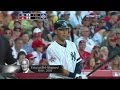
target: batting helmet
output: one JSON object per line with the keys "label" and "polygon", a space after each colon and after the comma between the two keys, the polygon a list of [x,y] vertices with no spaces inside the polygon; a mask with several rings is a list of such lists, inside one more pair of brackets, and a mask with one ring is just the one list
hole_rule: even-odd
{"label": "batting helmet", "polygon": [[64,20],[58,20],[54,25],[54,29],[62,29],[69,28],[69,27],[66,21]]}

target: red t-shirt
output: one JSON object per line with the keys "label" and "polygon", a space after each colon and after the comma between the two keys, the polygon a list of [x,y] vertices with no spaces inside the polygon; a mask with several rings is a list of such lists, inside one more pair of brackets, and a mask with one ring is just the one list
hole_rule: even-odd
{"label": "red t-shirt", "polygon": [[84,62],[90,58],[91,54],[85,51],[82,53],[79,52],[80,56],[84,61]]}

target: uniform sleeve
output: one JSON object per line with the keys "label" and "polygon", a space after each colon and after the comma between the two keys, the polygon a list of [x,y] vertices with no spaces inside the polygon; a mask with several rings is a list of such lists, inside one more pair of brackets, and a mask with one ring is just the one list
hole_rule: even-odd
{"label": "uniform sleeve", "polygon": [[46,57],[48,61],[49,65],[62,65],[60,63],[60,59],[59,59],[54,51],[55,50],[53,50],[50,48],[49,47],[46,51]]}
{"label": "uniform sleeve", "polygon": [[77,61],[76,60],[76,65],[74,73],[81,73],[81,71],[83,67],[82,59],[81,58],[78,52],[77,48],[75,48],[76,53],[76,57]]}

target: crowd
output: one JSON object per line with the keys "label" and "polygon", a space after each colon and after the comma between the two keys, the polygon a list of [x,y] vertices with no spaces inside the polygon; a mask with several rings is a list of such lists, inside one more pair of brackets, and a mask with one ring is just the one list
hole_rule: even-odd
{"label": "crowd", "polygon": [[[104,70],[120,70],[120,12],[118,11],[46,11],[47,15],[47,20],[41,21],[43,20],[18,20],[18,17],[19,11],[14,11],[10,14],[9,15],[7,11],[1,11],[0,16],[0,35],[4,35],[9,41],[12,50],[12,54],[16,61],[15,65],[20,65],[20,64],[23,59],[29,60],[29,65],[38,65],[42,64],[43,65],[47,65],[46,52],[47,47],[55,40],[56,40],[56,36],[54,32],[54,23],[58,20],[66,20],[66,21],[69,26],[69,35],[67,39],[75,43],[81,58],[82,58],[83,64],[83,69],[86,70],[92,70],[98,66],[100,64],[108,60],[112,59],[113,60],[99,69]],[[30,11],[33,13],[40,13],[40,11]]]}

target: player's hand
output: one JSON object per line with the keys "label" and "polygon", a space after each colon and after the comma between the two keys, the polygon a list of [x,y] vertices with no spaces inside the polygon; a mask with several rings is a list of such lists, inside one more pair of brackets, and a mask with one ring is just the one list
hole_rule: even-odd
{"label": "player's hand", "polygon": [[69,75],[69,71],[64,69],[63,68],[62,73],[64,76],[68,76]]}

